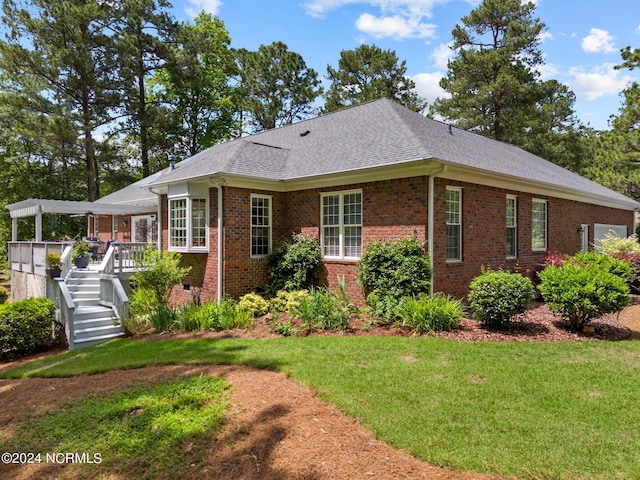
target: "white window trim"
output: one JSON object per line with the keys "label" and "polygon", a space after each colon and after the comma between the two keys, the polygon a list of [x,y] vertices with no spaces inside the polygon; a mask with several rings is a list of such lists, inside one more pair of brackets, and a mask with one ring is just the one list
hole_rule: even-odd
{"label": "white window trim", "polygon": [[[459,254],[458,258],[446,258],[446,263],[461,263],[463,258],[463,239],[462,241],[463,235],[462,227],[463,223],[463,197],[462,193],[463,191],[462,187],[452,186],[447,186],[445,191],[455,191],[459,192],[459,216],[458,223],[454,224],[448,224],[446,217],[447,214],[446,209],[446,196],[445,199],[445,226],[452,225],[458,225],[459,227],[458,250]],[[447,253],[446,250],[446,233],[445,236],[445,257]]]}
{"label": "white window trim", "polygon": [[[167,205],[168,209],[168,250],[184,253],[197,253],[208,252],[209,248],[209,197],[202,195],[182,195],[169,197]],[[180,200],[186,200],[186,247],[172,245],[173,238],[171,234],[171,202]],[[205,242],[204,246],[193,246],[193,200],[205,200]]]}
{"label": "white window trim", "polygon": [[112,240],[117,241],[118,229],[118,223],[119,219],[117,213],[116,215],[112,215],[112,237],[111,235]]}
{"label": "white window trim", "polygon": [[[506,228],[512,228],[515,233],[514,237],[515,245],[514,244],[515,255],[506,255],[506,259],[514,259],[518,258],[518,197],[515,195],[508,194],[505,199],[512,199],[514,202],[514,225],[510,227],[506,224]],[[506,222],[506,214],[505,216],[505,224]]]}
{"label": "white window trim", "polygon": [[[352,194],[360,194],[361,208],[361,223],[358,225],[348,225],[351,227],[356,226],[360,226],[361,230],[361,248],[364,248],[363,236],[364,237],[363,227],[364,205],[362,188],[352,190],[344,190],[329,192],[325,192],[321,193],[320,204],[320,246],[323,254],[323,258],[331,259],[352,260],[360,260],[362,256],[344,256],[345,249],[344,236],[345,231],[344,216],[344,196]],[[323,213],[324,197],[339,196],[339,210],[340,214],[339,219],[339,247],[340,255],[324,255],[324,211]]]}
{"label": "white window trim", "polygon": [[[272,221],[273,205],[273,197],[270,195],[255,194],[251,194],[250,197],[250,255],[251,258],[263,258],[267,256],[272,250],[272,245],[273,225]],[[269,211],[268,220],[269,222],[268,253],[259,255],[253,254],[252,248],[253,242],[253,228],[251,211],[253,207],[253,199],[256,198],[269,199]]]}
{"label": "white window trim", "polygon": [[[548,249],[548,227],[549,223],[548,212],[548,200],[544,199],[532,198],[531,211],[532,215],[531,220],[531,234],[532,248],[532,252],[546,252]],[[540,203],[545,205],[545,221],[544,226],[545,230],[544,235],[544,247],[542,248],[538,247],[534,249],[533,244],[533,205],[536,203]]]}

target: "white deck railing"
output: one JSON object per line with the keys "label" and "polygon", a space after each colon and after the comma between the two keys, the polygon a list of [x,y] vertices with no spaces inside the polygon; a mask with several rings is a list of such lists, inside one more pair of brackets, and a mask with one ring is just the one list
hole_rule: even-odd
{"label": "white deck railing", "polygon": [[9,266],[11,270],[35,274],[43,276],[46,274],[46,264],[45,260],[46,256],[49,252],[56,252],[62,255],[66,247],[72,246],[74,242],[8,242]]}

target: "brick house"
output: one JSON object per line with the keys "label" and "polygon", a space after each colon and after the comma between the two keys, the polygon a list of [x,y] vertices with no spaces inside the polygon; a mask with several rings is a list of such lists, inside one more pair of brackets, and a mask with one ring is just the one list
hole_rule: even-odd
{"label": "brick house", "polygon": [[92,228],[98,237],[126,241],[156,240],[161,248],[182,252],[184,263],[193,267],[181,290],[174,292],[177,299],[188,300],[197,286],[202,300],[242,295],[258,289],[267,282],[266,256],[275,244],[300,231],[319,240],[324,256],[322,282],[335,288],[339,277],[345,278],[352,298],[363,301],[356,277],[356,267],[363,250],[371,240],[394,240],[413,234],[425,243],[433,261],[433,289],[460,297],[466,294],[469,282],[485,265],[525,271],[539,262],[547,250],[572,254],[586,248],[611,229],[624,236],[635,232],[635,213],[640,207],[637,202],[516,147],[432,121],[389,100],[382,99],[284,127],[219,144],[96,202],[105,204],[150,205],[148,213],[135,215],[96,215]]}

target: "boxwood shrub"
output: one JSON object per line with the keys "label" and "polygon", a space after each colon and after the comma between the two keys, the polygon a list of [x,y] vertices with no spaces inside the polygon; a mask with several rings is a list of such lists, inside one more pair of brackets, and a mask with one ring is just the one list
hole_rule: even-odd
{"label": "boxwood shrub", "polygon": [[470,284],[468,297],[471,306],[474,310],[475,317],[482,322],[493,327],[501,327],[513,320],[516,316],[525,312],[534,296],[534,288],[529,278],[524,277],[520,274],[501,270],[485,269],[482,274],[474,278]]}
{"label": "boxwood shrub", "polygon": [[55,316],[55,307],[53,301],[43,298],[33,298],[18,302],[0,305],[0,357],[11,360],[43,349],[49,346],[53,340],[53,323]]}

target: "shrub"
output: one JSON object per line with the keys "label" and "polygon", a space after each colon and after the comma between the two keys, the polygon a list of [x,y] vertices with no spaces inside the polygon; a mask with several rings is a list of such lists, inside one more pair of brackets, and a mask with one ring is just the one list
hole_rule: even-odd
{"label": "shrub", "polygon": [[276,296],[269,301],[271,312],[285,312],[290,313],[292,309],[299,305],[301,299],[309,296],[309,290],[301,290],[287,291],[281,290],[276,293]]}
{"label": "shrub", "polygon": [[2,304],[6,303],[9,297],[9,292],[4,287],[0,287],[0,304]]}
{"label": "shrub", "polygon": [[159,332],[165,332],[174,329],[178,321],[178,312],[172,307],[166,304],[159,304],[150,311],[148,320],[154,329]]}
{"label": "shrub", "polygon": [[182,307],[177,314],[177,318],[174,327],[176,329],[191,332],[196,332],[210,330],[215,318],[207,303],[204,305],[189,304]]}
{"label": "shrub", "polygon": [[297,234],[278,245],[268,257],[268,273],[271,284],[269,288],[273,290],[293,290],[308,289],[316,283],[318,267],[322,260],[320,247],[316,239],[302,234]]}
{"label": "shrub", "polygon": [[32,298],[17,302],[0,305],[0,358],[13,359],[38,351],[52,344],[52,329],[55,316],[55,306],[52,301],[44,298]]}
{"label": "shrub", "polygon": [[146,289],[154,294],[157,305],[167,305],[169,296],[172,288],[181,282],[188,273],[191,267],[179,267],[181,256],[178,252],[163,251],[159,251],[149,247],[144,253],[143,258],[136,262],[138,270],[134,274],[131,279],[132,284],[135,287]]}
{"label": "shrub", "polygon": [[333,293],[325,289],[319,289],[311,292],[308,297],[300,299],[300,304],[293,308],[291,313],[293,317],[301,320],[307,330],[314,328],[329,330],[343,330],[347,328],[349,323],[352,311],[351,306],[343,302]]}
{"label": "shrub", "polygon": [[430,286],[432,274],[429,258],[422,245],[414,235],[391,244],[384,241],[376,241],[368,243],[358,266],[358,279],[363,291],[366,295],[370,313],[388,320],[393,318],[394,312],[400,298],[428,293]]}
{"label": "shrub", "polygon": [[238,305],[238,308],[245,311],[249,313],[254,317],[258,317],[266,314],[269,309],[269,302],[259,295],[255,293],[249,293],[240,298]]}
{"label": "shrub", "polygon": [[148,317],[158,306],[157,299],[153,291],[149,288],[137,287],[133,287],[129,301],[130,305],[129,311],[132,316],[141,317]]}
{"label": "shrub", "polygon": [[575,262],[567,261],[561,266],[549,266],[540,274],[541,282],[539,288],[550,310],[568,320],[574,330],[580,330],[594,318],[606,313],[618,312],[630,302],[629,287],[621,277],[614,274],[601,264],[595,263],[582,265]]}
{"label": "shrub", "polygon": [[597,253],[613,256],[621,255],[640,254],[640,243],[638,243],[638,237],[634,234],[626,238],[617,236],[616,234],[611,233],[607,233],[603,239],[596,241],[594,247]]}
{"label": "shrub", "polygon": [[252,314],[241,309],[236,306],[235,302],[229,299],[225,299],[217,305],[217,324],[212,328],[220,330],[229,330],[235,328],[248,328],[254,325],[254,318]]}
{"label": "shrub", "polygon": [[534,297],[534,289],[531,281],[520,274],[499,270],[485,269],[482,274],[474,278],[470,284],[468,298],[477,318],[483,323],[493,326],[501,326],[510,321],[516,316],[525,312],[530,302]]}
{"label": "shrub", "polygon": [[594,251],[592,251],[585,253],[579,253],[567,261],[572,261],[582,266],[597,265],[604,270],[617,276],[625,280],[631,275],[631,268],[629,262],[621,258],[617,258],[606,254],[600,254]]}
{"label": "shrub", "polygon": [[402,326],[407,326],[421,333],[447,330],[451,330],[458,325],[464,314],[464,309],[461,301],[440,293],[431,296],[423,295],[416,297],[404,297],[399,303],[396,312]]}

